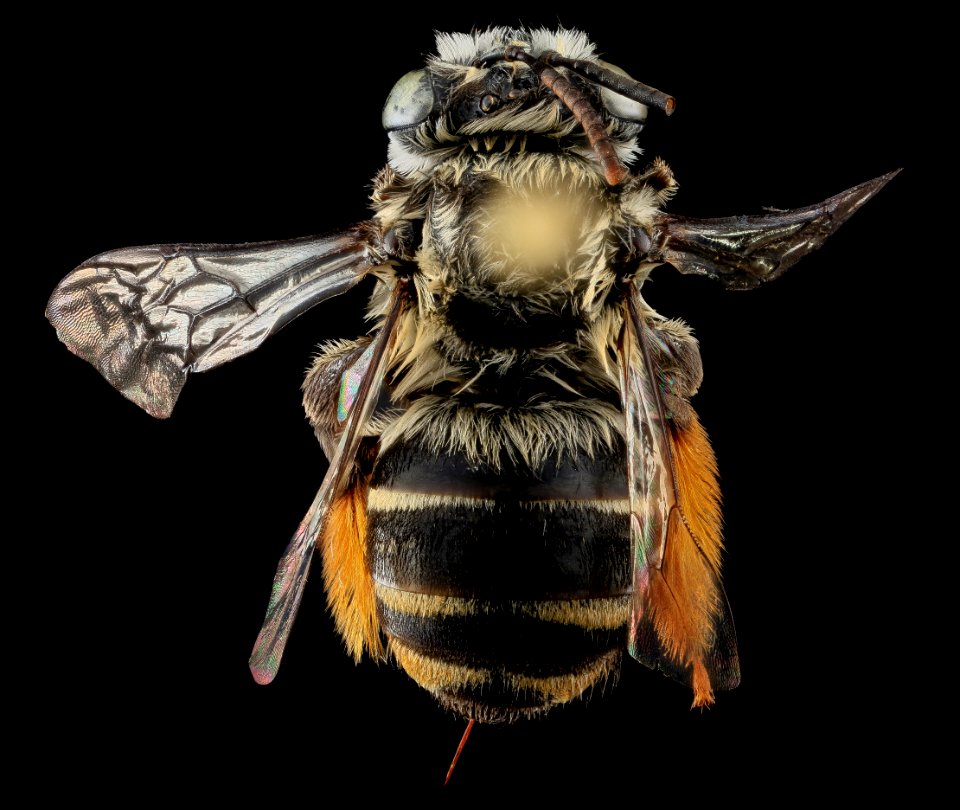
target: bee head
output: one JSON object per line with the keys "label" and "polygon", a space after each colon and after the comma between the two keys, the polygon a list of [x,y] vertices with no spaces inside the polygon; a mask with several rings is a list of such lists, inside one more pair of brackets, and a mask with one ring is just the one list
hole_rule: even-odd
{"label": "bee head", "polygon": [[437,55],[430,57],[425,68],[407,73],[393,88],[384,107],[382,120],[390,138],[390,165],[402,175],[429,174],[445,159],[469,149],[477,153],[565,152],[593,162],[611,187],[621,184],[628,174],[626,167],[640,152],[636,138],[645,122],[649,105],[671,114],[674,99],[629,77],[625,72],[596,58],[593,44],[580,31],[536,29],[532,31],[494,28],[475,34],[437,34]]}

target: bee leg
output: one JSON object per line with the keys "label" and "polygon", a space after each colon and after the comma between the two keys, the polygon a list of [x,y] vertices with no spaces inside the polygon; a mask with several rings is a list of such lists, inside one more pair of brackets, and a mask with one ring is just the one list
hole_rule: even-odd
{"label": "bee leg", "polygon": [[694,698],[690,708],[702,708],[711,706],[715,701],[714,694],[708,671],[701,658],[698,658],[693,661],[692,668],[692,685],[694,693]]}
{"label": "bee leg", "polygon": [[351,656],[359,662],[365,652],[378,660],[385,658],[385,649],[381,635],[373,580],[367,554],[366,521],[367,484],[365,479],[358,481],[333,503],[325,532],[320,542],[323,562],[323,573],[328,603],[338,630]]}
{"label": "bee leg", "polygon": [[693,708],[713,705],[715,688],[730,688],[739,677],[732,626],[720,580],[721,521],[715,457],[705,432],[691,409],[688,423],[682,428],[674,422],[670,430],[671,449],[675,467],[677,506],[671,514],[664,558],[660,567],[651,578],[649,600],[651,615],[661,651],[672,664],[671,669],[683,672],[694,693]]}
{"label": "bee leg", "polygon": [[[337,627],[351,656],[358,662],[365,652],[379,660],[385,656],[366,545],[366,510],[368,478],[358,474],[351,485],[332,503],[326,527],[319,541],[328,603]],[[333,459],[345,421],[343,392],[349,372],[355,368],[370,344],[370,340],[348,341],[327,342],[321,349],[303,384],[303,403],[307,416],[328,459]]]}

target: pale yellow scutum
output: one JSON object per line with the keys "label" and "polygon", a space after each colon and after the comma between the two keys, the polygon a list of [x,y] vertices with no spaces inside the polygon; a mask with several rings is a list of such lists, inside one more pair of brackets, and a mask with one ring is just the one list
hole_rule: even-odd
{"label": "pale yellow scutum", "polygon": [[575,274],[570,259],[576,260],[583,242],[589,240],[591,233],[590,224],[596,220],[597,206],[594,199],[571,193],[562,187],[527,190],[522,192],[498,185],[482,204],[488,207],[488,224],[473,235],[475,249],[488,257],[488,279],[497,284],[507,284],[514,292],[523,293],[564,283]]}
{"label": "pale yellow scutum", "polygon": [[[430,223],[420,255],[421,267],[433,268],[439,277],[460,287],[474,285],[505,295],[541,296],[580,299],[580,306],[592,310],[612,276],[607,267],[618,246],[610,231],[619,221],[616,205],[602,189],[602,180],[581,160],[569,155],[531,153],[520,157],[496,154],[465,156],[448,162],[436,172]],[[471,190],[469,197],[462,192],[468,178]]]}

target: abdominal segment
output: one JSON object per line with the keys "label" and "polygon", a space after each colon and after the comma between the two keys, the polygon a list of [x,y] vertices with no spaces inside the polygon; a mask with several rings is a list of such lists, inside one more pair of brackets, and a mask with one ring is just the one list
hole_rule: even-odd
{"label": "abdominal segment", "polygon": [[395,445],[379,458],[369,492],[367,536],[380,624],[392,652],[405,671],[446,706],[463,716],[489,722],[534,715],[572,699],[616,672],[632,607],[632,576],[627,501],[622,456],[606,451],[594,458],[577,457],[551,462],[536,471],[517,464],[470,464],[455,454],[438,459],[411,442]]}

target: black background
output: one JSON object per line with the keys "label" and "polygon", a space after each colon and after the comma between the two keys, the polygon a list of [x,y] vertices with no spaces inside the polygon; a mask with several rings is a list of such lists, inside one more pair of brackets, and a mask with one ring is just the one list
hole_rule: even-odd
{"label": "black background", "polygon": [[[160,422],[139,411],[60,345],[40,313],[58,279],[86,258],[110,248],[149,243],[254,241],[326,232],[365,218],[370,179],[386,159],[380,108],[395,80],[433,50],[431,29],[463,30],[492,23],[556,24],[557,12],[430,12],[422,23],[409,7],[384,16],[357,4],[343,24],[296,16],[234,17],[206,23],[174,13],[105,34],[102,19],[62,20],[66,35],[46,57],[58,79],[35,89],[22,158],[33,178],[24,211],[41,232],[30,237],[27,350],[17,353],[32,454],[14,490],[33,496],[26,559],[15,575],[28,590],[14,624],[29,631],[18,647],[32,720],[22,746],[64,776],[39,789],[112,796],[123,777],[148,794],[283,796],[342,784],[367,797],[419,797],[438,788],[463,727],[396,669],[348,660],[330,621],[318,575],[309,587],[278,679],[268,688],[255,686],[245,664],[260,626],[277,560],[323,477],[324,457],[301,413],[299,386],[315,346],[330,337],[359,335],[365,291],[355,291],[302,317],[254,354],[190,380],[171,420]],[[644,293],[661,313],[687,319],[699,338],[707,377],[694,402],[718,452],[725,502],[726,582],[740,637],[744,684],[707,712],[689,711],[690,691],[627,660],[617,687],[537,722],[476,729],[448,793],[451,798],[625,792],[635,796],[754,793],[761,774],[788,790],[817,792],[833,777],[844,791],[857,791],[901,756],[889,725],[906,710],[903,614],[892,567],[903,543],[897,518],[908,461],[892,448],[895,414],[911,384],[900,363],[900,318],[912,309],[910,286],[902,283],[904,230],[917,182],[911,67],[892,55],[904,35],[862,18],[846,24],[806,16],[785,21],[614,6],[560,16],[560,23],[589,31],[605,58],[678,99],[671,119],[653,114],[642,139],[648,157],[664,156],[681,184],[670,211],[714,217],[806,205],[901,166],[906,170],[813,255],[768,288],[737,294],[662,267]]]}

